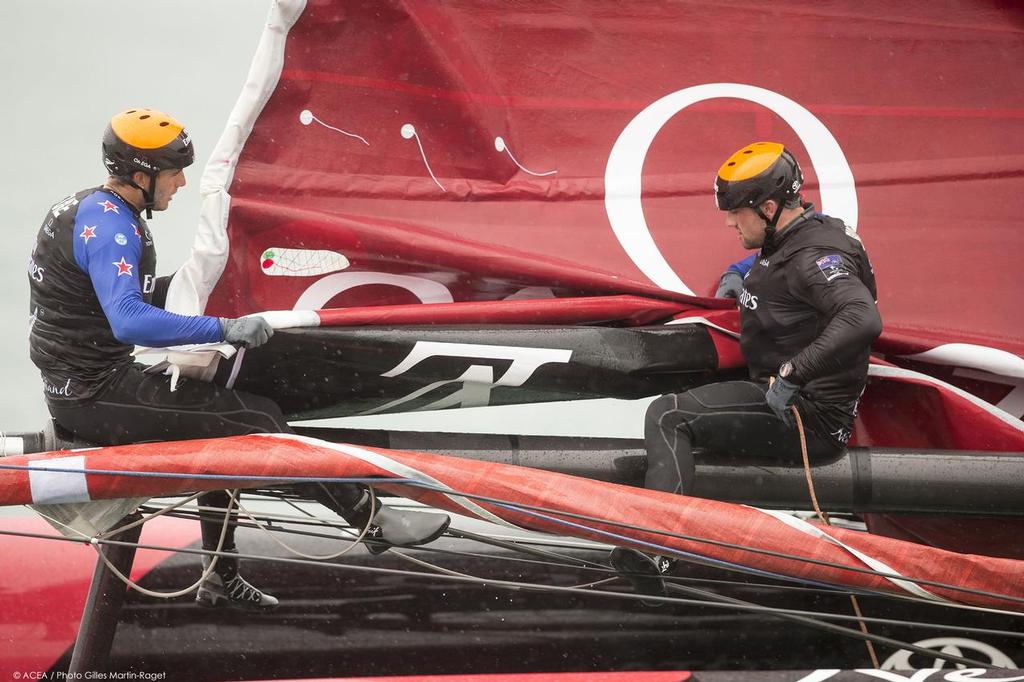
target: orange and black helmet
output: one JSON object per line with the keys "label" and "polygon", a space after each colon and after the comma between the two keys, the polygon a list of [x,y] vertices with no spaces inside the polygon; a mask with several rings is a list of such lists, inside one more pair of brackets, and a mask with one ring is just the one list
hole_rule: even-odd
{"label": "orange and black helmet", "polygon": [[121,112],[112,118],[103,134],[102,147],[104,164],[111,175],[126,178],[139,171],[152,176],[163,170],[185,168],[194,162],[194,151],[189,137],[182,124],[169,115],[150,109],[138,108]]}
{"label": "orange and black helmet", "polygon": [[800,192],[803,182],[803,176],[799,165],[795,158],[782,144],[773,142],[756,142],[742,148],[729,157],[719,170],[715,182],[715,197],[718,208],[725,211],[746,207],[752,208],[773,227],[778,218],[778,210],[774,220],[770,220],[760,212],[760,205],[772,198],[780,207],[794,208],[800,205]]}

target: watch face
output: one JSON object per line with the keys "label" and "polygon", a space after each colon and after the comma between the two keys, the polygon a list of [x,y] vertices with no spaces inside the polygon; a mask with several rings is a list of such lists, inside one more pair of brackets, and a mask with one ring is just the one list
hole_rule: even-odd
{"label": "watch face", "polygon": [[786,361],[780,368],[779,372],[779,376],[783,378],[788,378],[793,371],[793,367],[791,362]]}

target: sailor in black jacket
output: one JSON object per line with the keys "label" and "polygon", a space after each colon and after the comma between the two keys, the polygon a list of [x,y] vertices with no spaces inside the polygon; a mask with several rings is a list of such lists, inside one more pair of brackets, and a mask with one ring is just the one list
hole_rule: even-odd
{"label": "sailor in black jacket", "polygon": [[693,491],[694,465],[692,451],[697,447],[708,453],[737,454],[775,460],[800,460],[799,439],[789,407],[795,404],[807,428],[809,456],[821,458],[837,454],[849,440],[858,402],[865,384],[870,345],[881,332],[873,271],[859,238],[840,220],[815,213],[813,206],[799,201],[803,177],[795,157],[779,143],[757,142],[736,152],[722,166],[715,181],[717,207],[727,212],[726,225],[736,229],[745,249],[761,249],[745,277],[738,300],[741,316],[741,347],[748,364],[751,381],[715,383],[680,394],[663,396],[652,403],[647,412],[645,436],[648,459],[646,487],[685,494]]}
{"label": "sailor in black jacket", "polygon": [[[881,332],[873,271],[860,240],[841,220],[815,213],[812,205],[801,202],[802,173],[794,156],[779,143],[757,142],[735,152],[720,169],[715,184],[717,206],[727,213],[726,224],[737,231],[745,249],[759,249],[738,293],[741,321],[741,348],[749,368],[750,380],[709,384],[683,393],[661,396],[648,407],[645,423],[645,443],[648,461],[645,487],[687,495],[694,491],[694,448],[708,455],[737,455],[773,461],[801,461],[799,437],[790,408],[796,406],[804,423],[809,457],[817,460],[839,454],[850,437],[859,399],[865,386],[870,345]],[[623,574],[664,572],[666,563],[620,548],[613,553],[612,561]],[[658,578],[633,580],[639,592],[659,593],[664,591]]]}

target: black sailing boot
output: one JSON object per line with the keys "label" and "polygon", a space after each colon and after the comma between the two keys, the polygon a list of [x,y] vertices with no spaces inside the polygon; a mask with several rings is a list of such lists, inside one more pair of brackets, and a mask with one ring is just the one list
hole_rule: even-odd
{"label": "black sailing boot", "polygon": [[[225,607],[258,612],[269,611],[277,607],[279,602],[276,598],[257,589],[238,574],[239,558],[220,556],[214,569],[199,587],[195,601],[203,607]],[[202,558],[204,571],[208,568],[213,557],[205,554]],[[222,550],[228,553],[237,553],[237,549]]]}
{"label": "black sailing boot", "polygon": [[429,543],[441,536],[450,524],[450,517],[446,514],[437,514],[395,509],[384,505],[377,501],[375,512],[370,519],[370,495],[365,493],[363,497],[354,507],[339,513],[352,525],[361,530],[369,522],[369,527],[363,541],[371,554],[379,554],[388,550],[391,546],[410,547]]}
{"label": "black sailing boot", "polygon": [[[675,566],[676,560],[660,556],[652,556],[631,548],[617,547],[611,552],[609,559],[612,566],[619,575],[629,581],[637,594],[653,596],[667,596],[667,587],[662,576],[671,571]],[[641,599],[642,604],[653,607],[661,606],[663,602]]]}

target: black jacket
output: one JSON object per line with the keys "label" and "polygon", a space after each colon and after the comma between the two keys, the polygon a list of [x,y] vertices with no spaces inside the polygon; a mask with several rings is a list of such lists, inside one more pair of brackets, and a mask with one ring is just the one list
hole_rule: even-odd
{"label": "black jacket", "polygon": [[844,444],[849,437],[857,405],[865,384],[870,346],[881,332],[882,323],[876,307],[876,289],[873,271],[860,239],[838,219],[815,213],[813,207],[807,204],[805,212],[776,235],[769,254],[763,248],[744,280],[744,290],[741,295],[741,346],[753,380],[766,381],[788,360],[794,365],[789,380],[799,386],[803,401],[813,411],[810,421],[815,430]]}

